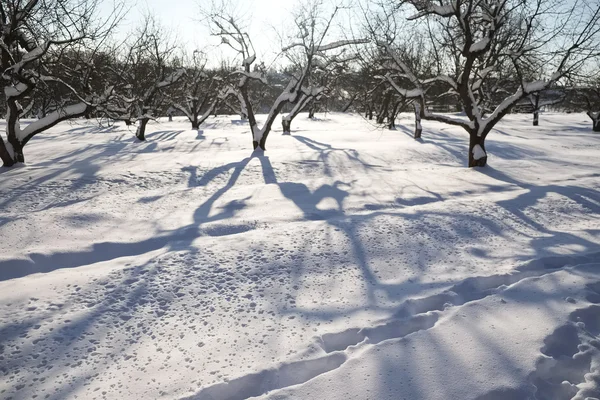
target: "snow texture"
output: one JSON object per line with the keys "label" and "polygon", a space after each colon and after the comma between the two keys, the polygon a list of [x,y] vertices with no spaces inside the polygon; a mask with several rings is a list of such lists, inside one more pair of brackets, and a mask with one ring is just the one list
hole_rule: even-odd
{"label": "snow texture", "polygon": [[587,115],[544,113],[544,126],[531,127],[531,115],[509,114],[485,140],[493,165],[477,170],[464,168],[469,144],[461,127],[426,120],[422,141],[413,140],[415,113],[400,114],[397,131],[376,131],[361,116],[327,113],[310,120],[302,113],[294,121],[296,133],[284,137],[277,125],[269,138],[269,153],[251,153],[248,129],[236,116],[209,117],[203,130],[191,130],[185,116],[149,122],[146,143],[134,142],[124,122],[104,128],[84,119],[58,124],[32,139],[26,148],[27,165],[0,171],[0,396],[4,399],[308,399],[515,400],[600,398],[598,336],[600,332],[600,196],[599,137],[591,132]]}

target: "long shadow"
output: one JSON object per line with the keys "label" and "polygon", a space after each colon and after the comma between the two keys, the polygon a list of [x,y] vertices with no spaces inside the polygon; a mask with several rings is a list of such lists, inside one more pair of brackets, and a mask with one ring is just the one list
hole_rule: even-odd
{"label": "long shadow", "polygon": [[[357,231],[361,222],[366,217],[346,218],[343,205],[345,199],[350,193],[342,188],[351,188],[350,184],[339,181],[335,181],[333,185],[324,184],[312,192],[304,183],[278,182],[272,164],[267,156],[259,156],[260,162],[262,167],[263,175],[266,184],[277,184],[283,196],[292,201],[303,213],[305,220],[321,220],[344,233],[349,240],[354,257],[361,271],[364,281],[368,283],[368,296],[369,304],[375,304],[375,292],[374,288],[383,289],[389,294],[398,291],[398,285],[383,285],[373,272],[369,264],[367,253]],[[322,210],[317,207],[320,202],[328,198],[333,199],[337,205],[337,209]],[[380,215],[374,212],[371,216]]]}
{"label": "long shadow", "polygon": [[235,213],[245,207],[245,199],[233,201],[226,205],[221,212],[209,217],[214,203],[233,187],[242,172],[253,157],[249,157],[239,162],[229,164],[225,167],[216,167],[220,173],[233,169],[231,176],[224,186],[219,189],[197,208],[193,215],[194,223],[172,231],[160,232],[156,237],[136,242],[108,242],[96,243],[88,250],[69,252],[55,253],[50,255],[33,253],[29,255],[29,259],[21,260],[6,260],[0,261],[0,281],[23,277],[35,273],[45,273],[64,268],[73,268],[122,257],[137,255],[160,249],[166,246],[170,249],[180,249],[190,245],[192,241],[201,235],[218,236],[243,232],[254,228],[244,225],[232,226],[223,231],[213,229],[205,232],[201,227],[204,223],[219,221],[233,217]]}
{"label": "long shadow", "polygon": [[[419,221],[436,217],[449,219],[448,226],[450,230],[463,239],[476,243],[480,238],[479,229],[483,229],[490,234],[505,238],[512,226],[503,224],[485,215],[461,214],[422,210],[406,212],[400,211],[389,212],[379,211],[358,215],[346,215],[343,204],[349,193],[346,189],[351,185],[337,180],[333,185],[326,184],[312,191],[303,183],[278,182],[275,171],[268,157],[262,156],[260,158],[265,184],[277,184],[283,196],[293,202],[302,212],[304,220],[323,220],[329,225],[343,232],[350,241],[354,259],[360,268],[364,281],[368,283],[368,304],[375,305],[374,290],[380,289],[387,293],[389,299],[395,298],[399,294],[414,291],[415,282],[406,282],[398,284],[387,284],[380,281],[371,269],[368,253],[358,232],[361,225],[370,220],[379,216],[385,216],[407,220]],[[525,207],[535,204],[549,192],[555,192],[569,197],[595,214],[600,214],[600,195],[598,191],[582,187],[551,185],[540,187],[515,180],[489,167],[481,172],[505,183],[501,185],[489,185],[491,190],[507,190],[506,184],[517,185],[519,189],[524,188],[529,190],[528,194],[523,194],[512,200],[503,200],[495,202],[514,215],[517,220],[527,223],[540,232],[549,234],[561,241],[579,245],[588,252],[598,248],[597,244],[571,233],[546,229],[522,212]],[[554,242],[534,237],[529,237],[536,256],[545,256],[557,254],[550,249]],[[411,207],[444,200],[439,194],[430,191],[431,196],[421,197],[407,201],[397,199],[398,205]],[[338,206],[334,210],[321,210],[317,206],[323,199],[332,198]],[[328,312],[313,312],[303,309],[301,313],[314,317],[328,319],[335,315]],[[448,286],[452,282],[442,282],[433,285],[441,288]],[[525,235],[516,230],[514,234]]]}
{"label": "long shadow", "polygon": [[147,139],[157,141],[168,141],[176,139],[178,135],[185,131],[183,130],[165,130],[163,131],[157,131],[149,133],[146,135]]}
{"label": "long shadow", "polygon": [[[0,204],[0,208],[3,208],[18,200],[23,192],[41,190],[43,185],[47,182],[67,172],[73,177],[86,178],[81,182],[88,183],[93,182],[102,165],[98,162],[102,157],[109,156],[114,156],[126,147],[128,143],[112,143],[109,145],[88,145],[81,149],[74,151],[50,161],[43,162],[38,165],[42,167],[57,166],[49,170],[50,172],[44,174],[38,178],[28,181],[24,184],[10,191]],[[55,197],[59,197],[60,193],[55,193]],[[77,187],[70,187],[70,192]],[[100,147],[100,152],[94,151]],[[80,157],[89,153],[90,154],[82,158]],[[15,172],[20,171],[16,168]]]}
{"label": "long shadow", "polygon": [[[580,186],[568,185],[537,185],[520,181],[507,175],[501,171],[490,167],[487,167],[478,171],[487,176],[500,181],[517,187],[527,191],[511,199],[503,200],[495,202],[500,206],[531,227],[539,232],[550,235],[551,239],[561,236],[561,245],[570,244],[582,246],[587,249],[591,249],[597,246],[589,241],[569,232],[557,231],[548,228],[535,220],[523,211],[529,207],[534,206],[542,199],[553,193],[563,196],[578,204],[589,211],[596,216],[600,213],[600,191]],[[535,244],[535,242],[553,242],[547,238],[537,238],[532,244],[536,250],[540,250]],[[541,244],[541,248],[545,247]]]}
{"label": "long shadow", "polygon": [[114,124],[110,126],[100,126],[96,125],[92,126],[82,126],[74,128],[67,130],[68,133],[89,133],[96,134],[111,133],[116,131],[122,129],[122,127]]}
{"label": "long shadow", "polygon": [[364,169],[379,168],[383,166],[367,163],[366,161],[362,160],[359,154],[355,149],[337,148],[329,144],[321,142],[299,135],[292,135],[292,137],[308,147],[309,148],[318,152],[319,154],[319,159],[323,162],[324,172],[327,176],[332,176],[330,163],[330,159],[333,154],[340,153],[346,156],[350,160],[358,163]]}

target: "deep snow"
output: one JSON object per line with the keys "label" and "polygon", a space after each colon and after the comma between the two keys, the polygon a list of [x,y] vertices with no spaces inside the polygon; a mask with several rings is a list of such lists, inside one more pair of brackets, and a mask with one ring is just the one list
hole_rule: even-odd
{"label": "deep snow", "polygon": [[249,127],[232,117],[210,118],[201,131],[192,131],[183,119],[148,125],[147,143],[139,143],[124,125],[100,128],[90,122],[63,123],[33,139],[25,149],[27,166],[0,170],[0,399],[137,398],[245,399],[249,397],[331,399],[556,399],[600,397],[595,381],[600,381],[600,267],[600,135],[593,134],[587,115],[542,113],[539,127],[532,127],[530,115],[510,115],[487,137],[488,168],[465,169],[469,137],[459,129],[424,120],[422,141],[412,139],[412,115],[404,114],[396,131],[379,130],[357,115],[322,114],[313,122],[302,114],[293,121],[291,137],[271,132],[265,155],[252,154]]}

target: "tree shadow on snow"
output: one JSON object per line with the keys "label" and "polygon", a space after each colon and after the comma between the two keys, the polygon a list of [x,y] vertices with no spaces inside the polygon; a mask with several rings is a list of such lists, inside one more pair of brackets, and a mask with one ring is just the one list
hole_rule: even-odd
{"label": "tree shadow on snow", "polygon": [[325,175],[331,177],[332,173],[331,169],[332,165],[332,159],[335,155],[340,154],[344,155],[350,161],[354,162],[365,170],[376,168],[384,168],[380,165],[372,164],[365,161],[361,158],[359,153],[356,149],[337,148],[329,144],[312,139],[304,136],[296,135],[292,135],[293,138],[306,146],[310,149],[318,152],[318,158],[323,164],[324,171]]}

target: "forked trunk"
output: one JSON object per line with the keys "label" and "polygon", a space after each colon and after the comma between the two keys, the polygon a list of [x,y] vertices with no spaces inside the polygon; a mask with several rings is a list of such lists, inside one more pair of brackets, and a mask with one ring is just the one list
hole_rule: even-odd
{"label": "forked trunk", "polygon": [[468,167],[482,167],[486,166],[487,162],[487,154],[485,150],[485,137],[479,136],[475,133],[470,133],[469,152],[469,158]]}
{"label": "forked trunk", "polygon": [[197,130],[199,129],[200,124],[197,118],[196,118],[191,121],[192,127],[192,129]]}
{"label": "forked trunk", "polygon": [[141,118],[140,120],[139,118],[139,123],[137,128],[136,131],[136,135],[137,139],[141,141],[145,141],[145,132],[146,126],[149,120],[148,118]]}

